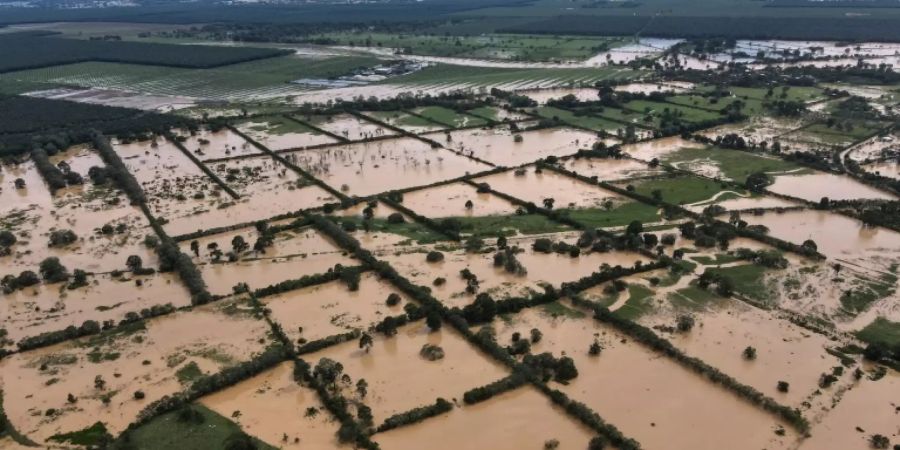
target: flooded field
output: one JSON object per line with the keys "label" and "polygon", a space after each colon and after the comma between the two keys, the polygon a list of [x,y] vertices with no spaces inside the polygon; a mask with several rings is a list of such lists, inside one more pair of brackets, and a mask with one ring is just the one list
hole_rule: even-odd
{"label": "flooded field", "polygon": [[683,148],[702,148],[703,145],[695,142],[686,140],[679,137],[670,137],[634,144],[630,144],[622,146],[622,151],[632,157],[644,161],[649,161],[655,158],[661,159],[668,154]]}
{"label": "flooded field", "polygon": [[505,193],[534,204],[546,206],[545,201],[550,200],[553,208],[592,208],[601,207],[607,202],[620,203],[624,200],[619,195],[569,177],[550,171],[542,171],[538,172],[531,166],[514,171],[509,171],[476,179],[476,183],[486,183],[493,189],[499,192]]}
{"label": "flooded field", "polygon": [[597,101],[599,97],[598,90],[589,88],[553,88],[551,89],[545,89],[530,91],[523,91],[522,94],[527,96],[542,105],[546,104],[550,100],[559,99],[568,95],[574,95],[580,101]]}
{"label": "flooded field", "polygon": [[405,449],[413,450],[419,448],[416,442],[430,442],[429,448],[443,450],[463,448],[539,448],[552,440],[558,441],[558,449],[584,449],[594,433],[567,416],[533,388],[526,386],[498,396],[479,404],[464,407],[413,426],[376,435],[374,439],[386,448]]}
{"label": "flooded field", "polygon": [[[300,123],[294,121],[287,117],[281,116],[271,116],[258,118],[238,126],[240,130],[258,142],[273,150],[293,149],[319,145],[337,143],[337,140],[329,136]],[[250,150],[259,151],[254,147],[250,146]]]}
{"label": "flooded field", "polygon": [[[54,435],[82,430],[101,420],[110,432],[119,433],[151,402],[181,391],[192,378],[185,378],[187,373],[209,374],[248,358],[263,349],[258,340],[265,336],[267,328],[264,321],[226,315],[211,307],[157,319],[119,330],[9,357],[0,362],[5,412],[12,425],[33,439],[42,442]],[[135,398],[134,392],[143,392],[142,398]],[[76,401],[66,400],[70,393]]]}
{"label": "flooded field", "polygon": [[[343,389],[348,391],[361,379],[365,379],[368,385],[368,391],[363,400],[367,406],[371,408],[375,423],[379,424],[392,415],[424,405],[431,404],[439,397],[451,401],[462,398],[463,393],[472,388],[493,382],[508,375],[507,370],[478,351],[448,327],[433,331],[420,321],[399,329],[396,336],[385,338],[379,335],[375,337],[373,346],[367,351],[360,349],[356,341],[348,342],[302,357],[314,365],[324,357],[340,362],[344,368],[343,372],[351,377],[351,382]],[[431,362],[419,355],[424,344],[434,345],[443,349],[445,357]]]}
{"label": "flooded field", "polygon": [[[508,215],[515,213],[516,207],[507,201],[489,193],[478,193],[476,188],[466,183],[453,183],[445,185],[416,191],[404,194],[403,205],[421,215],[432,218],[462,216]],[[466,206],[471,202],[471,207]]]}
{"label": "flooded field", "polygon": [[590,177],[597,176],[599,180],[610,182],[619,181],[623,181],[635,178],[658,175],[664,172],[659,168],[651,168],[645,163],[629,159],[601,159],[581,158],[567,160],[562,163],[565,168],[578,174]]}
{"label": "flooded field", "polygon": [[347,139],[354,140],[369,139],[377,137],[395,135],[396,133],[377,124],[369,122],[352,115],[347,114],[343,114],[327,118],[311,117],[299,117],[302,119],[336,135],[342,136]]}
{"label": "flooded field", "polygon": [[766,188],[773,192],[796,197],[817,203],[823,196],[833,200],[862,199],[878,199],[895,200],[896,197],[883,191],[857,181],[847,176],[827,173],[816,173],[804,175],[788,175],[776,176],[773,184]]}
{"label": "flooded field", "polygon": [[[590,133],[578,130],[558,128],[519,133],[514,133],[506,128],[498,127],[486,130],[468,130],[451,132],[448,137],[437,135],[428,135],[436,140],[465,154],[470,154],[502,166],[515,166],[528,163],[549,156],[564,156],[576,153],[579,149],[588,148],[597,140],[596,136]],[[521,136],[522,140],[517,142],[516,135]]]}
{"label": "flooded field", "polygon": [[224,127],[223,129],[216,131],[205,129],[196,132],[180,131],[176,135],[184,138],[183,144],[188,150],[192,152],[201,160],[220,158],[258,153],[260,151],[234,132]]}
{"label": "flooded field", "polygon": [[489,170],[488,166],[443,149],[432,149],[427,143],[411,138],[403,138],[395,140],[369,142],[297,152],[285,154],[286,158],[315,175],[333,187],[351,195],[366,196],[403,188],[427,185],[437,181],[455,178],[466,174]]}

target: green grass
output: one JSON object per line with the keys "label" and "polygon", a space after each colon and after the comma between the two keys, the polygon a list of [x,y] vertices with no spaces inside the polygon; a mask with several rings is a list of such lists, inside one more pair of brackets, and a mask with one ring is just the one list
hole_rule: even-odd
{"label": "green grass", "polygon": [[189,385],[202,376],[203,376],[203,373],[195,361],[191,361],[176,371],[176,376],[180,383],[184,385]]}
{"label": "green grass", "polygon": [[707,269],[711,272],[720,274],[729,277],[734,283],[734,290],[739,293],[751,299],[762,301],[768,301],[771,297],[771,293],[765,285],[763,281],[767,269],[762,266],[754,264],[749,264],[723,268]]}
{"label": "green grass", "polygon": [[526,235],[565,231],[570,230],[567,226],[554,222],[542,215],[536,214],[513,215],[499,216],[465,217],[456,217],[462,224],[461,232],[483,237],[512,236],[518,233]]}
{"label": "green grass", "polygon": [[278,115],[272,115],[255,118],[252,122],[266,122],[266,125],[256,125],[249,127],[255,131],[260,131],[275,135],[296,134],[310,134],[317,135],[321,133],[302,124]]}
{"label": "green grass", "polygon": [[406,113],[402,111],[375,111],[371,112],[367,112],[364,114],[400,127],[422,127],[440,129],[441,127],[426,119]]}
{"label": "green grass", "polygon": [[624,129],[625,125],[614,122],[598,117],[583,115],[579,116],[569,111],[553,107],[547,106],[536,108],[533,112],[542,117],[549,119],[557,119],[567,124],[577,127],[589,129],[595,131],[605,131],[614,132],[619,129]]}
{"label": "green grass", "polygon": [[495,121],[499,121],[499,109],[495,107],[487,106],[470,109],[467,113],[487,119]]}
{"label": "green grass", "polygon": [[675,307],[691,310],[701,310],[714,301],[721,301],[721,297],[707,290],[694,286],[689,286],[669,294],[668,299]]}
{"label": "green grass", "polygon": [[[817,87],[806,87],[790,86],[785,92],[782,87],[777,87],[773,89],[773,95],[767,97],[768,88],[760,88],[738,87],[732,86],[727,88],[736,96],[752,99],[761,100],[769,100],[776,101],[780,100],[801,101],[806,102],[820,100],[825,98],[824,94],[822,89]],[[783,98],[782,93],[786,94]]]}
{"label": "green grass", "polygon": [[662,191],[662,200],[675,204],[688,204],[697,202],[708,199],[723,189],[719,183],[708,179],[691,176],[680,176],[678,177],[647,180],[642,182],[636,186],[636,192],[650,197],[655,189]]}
{"label": "green grass", "polygon": [[[113,447],[122,448],[154,450],[158,449],[203,450],[217,448],[225,448],[224,444],[229,436],[240,431],[240,427],[226,418],[200,404],[196,403],[191,405],[203,418],[203,423],[184,422],[178,420],[178,412],[172,412],[161,415],[132,431],[129,435],[129,443]],[[274,447],[256,439],[254,440],[259,450],[274,450]]]}
{"label": "green grass", "polygon": [[621,307],[614,312],[617,317],[628,320],[635,320],[650,311],[653,307],[652,298],[654,291],[642,285],[632,284],[628,286],[629,299]]}
{"label": "green grass", "polygon": [[619,205],[608,211],[601,208],[572,209],[558,210],[572,219],[590,228],[603,228],[624,226],[629,224],[632,220],[638,220],[644,223],[656,222],[660,219],[658,209],[654,206],[640,202],[630,201]]}
{"label": "green grass", "polygon": [[565,306],[558,301],[556,301],[551,303],[545,304],[540,307],[543,312],[554,317],[563,317],[577,319],[583,318],[587,315],[582,311]]}
{"label": "green grass", "polygon": [[[658,128],[660,124],[660,121],[658,117],[649,116],[645,114],[623,109],[608,107],[604,107],[602,111],[597,114],[598,116],[629,123],[634,123],[641,126],[653,128]],[[650,117],[651,120],[646,120],[647,117]]]}
{"label": "green grass", "polygon": [[87,428],[77,431],[53,435],[48,440],[59,443],[65,443],[82,446],[95,446],[112,441],[112,437],[107,430],[105,425],[101,422],[96,422],[95,424]]}
{"label": "green grass", "polygon": [[[715,164],[724,176],[739,183],[743,183],[750,174],[758,172],[783,172],[803,168],[802,166],[776,158],[765,157],[738,150],[731,150],[712,147],[710,148],[683,148],[668,154],[663,158],[664,162],[671,164],[679,162],[698,160],[709,160]],[[686,169],[689,167],[681,167]]]}
{"label": "green grass", "polygon": [[[397,224],[389,223],[385,218],[374,218],[370,220],[370,232],[382,232],[400,235],[420,244],[425,244],[438,242],[447,240],[447,237],[417,222],[410,220]],[[356,228],[362,232],[362,220],[350,217],[334,217],[333,220],[342,225],[347,222],[352,222],[356,224]]]}
{"label": "green grass", "polygon": [[689,258],[701,264],[706,265],[716,265],[725,264],[741,260],[734,255],[720,253],[715,255],[712,257],[706,255],[700,256],[693,256]]}
{"label": "green grass", "polygon": [[358,67],[376,65],[380,61],[373,57],[361,56],[308,59],[288,56],[230,65],[212,69],[193,69],[129,64],[94,62],[73,64],[0,74],[0,86],[22,82],[71,85],[85,87],[120,89],[150,94],[165,95],[183,95],[203,98],[239,100],[281,94],[301,93],[305,88],[289,82],[303,78],[326,78],[343,75]]}
{"label": "green grass", "polygon": [[882,317],[878,317],[871,323],[855,334],[861,340],[868,343],[882,342],[891,346],[900,345],[900,322],[894,322]]}
{"label": "green grass", "polygon": [[878,279],[859,278],[854,282],[852,288],[847,290],[841,295],[840,300],[843,307],[848,311],[852,313],[865,311],[874,302],[892,295],[895,291],[895,287],[897,280],[897,276],[892,274],[884,274]]}
{"label": "green grass", "polygon": [[719,113],[707,111],[691,107],[643,100],[635,100],[625,104],[626,108],[639,113],[650,113],[656,115],[661,114],[665,109],[674,112],[680,112],[682,120],[690,122],[697,122],[717,119],[721,117]]}

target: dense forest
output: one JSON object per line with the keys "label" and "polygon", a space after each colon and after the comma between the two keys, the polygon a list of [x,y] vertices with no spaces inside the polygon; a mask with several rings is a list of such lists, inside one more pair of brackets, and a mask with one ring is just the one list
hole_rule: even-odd
{"label": "dense forest", "polygon": [[89,40],[69,39],[57,37],[53,34],[34,32],[0,34],[0,73],[88,61],[99,61],[192,68],[209,68],[282,55],[291,52],[278,49],[208,46],[200,47],[169,44],[144,43],[121,41]]}
{"label": "dense forest", "polygon": [[126,108],[105,106],[21,96],[0,97],[0,156],[19,154],[30,150],[34,143],[44,144],[57,141],[61,144],[90,140],[89,129],[96,129],[106,134],[126,136],[152,131],[161,132],[175,126],[191,126],[192,122],[186,118]]}

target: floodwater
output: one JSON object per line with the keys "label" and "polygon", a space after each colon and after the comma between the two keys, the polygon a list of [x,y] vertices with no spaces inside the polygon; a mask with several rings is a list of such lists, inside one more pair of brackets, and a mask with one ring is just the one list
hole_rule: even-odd
{"label": "floodwater", "polygon": [[325,119],[317,118],[302,118],[310,121],[315,125],[325,130],[352,140],[358,140],[375,137],[395,135],[395,132],[374,123],[363,120],[355,116],[347,114],[343,114]]}
{"label": "floodwater", "polygon": [[251,145],[240,136],[229,129],[225,128],[215,132],[205,129],[200,130],[192,134],[187,131],[180,131],[177,134],[186,138],[183,144],[187,149],[195,154],[198,159],[202,160],[227,157],[248,154],[259,153],[259,150]]}
{"label": "floodwater", "polygon": [[[508,201],[489,193],[478,193],[476,188],[465,183],[454,183],[407,193],[403,197],[403,205],[421,215],[430,218],[482,216],[491,215],[509,215],[515,213],[516,207]],[[466,202],[472,201],[472,208],[466,208]]]}
{"label": "floodwater", "polygon": [[[785,208],[798,206],[797,203],[770,196],[753,196],[747,195],[746,197],[740,196],[736,198],[731,198],[721,201],[713,200],[715,201],[708,200],[685,206],[686,208],[698,213],[702,212],[706,207],[715,204],[720,206],[729,211],[739,211],[755,209],[768,209]],[[730,192],[733,196],[738,194],[731,191],[722,191],[713,196],[717,198],[725,194]]]}
{"label": "floodwater", "polygon": [[580,102],[595,101],[599,100],[598,90],[591,88],[553,88],[519,92],[518,94],[527,96],[542,105],[546,104],[550,99],[559,99],[567,95],[574,95]]}
{"label": "floodwater", "polygon": [[[362,274],[358,291],[350,291],[346,283],[339,281],[333,281],[328,283],[291,291],[262,299],[263,303],[272,311],[271,317],[283,327],[285,333],[297,344],[301,338],[309,342],[355,330],[366,331],[388,316],[396,316],[402,314],[404,305],[409,302],[408,298],[389,283],[378,279],[374,271]],[[390,294],[400,295],[401,300],[396,306],[387,306],[386,300]]]}
{"label": "floodwater", "polygon": [[375,435],[374,439],[385,448],[404,450],[422,449],[422,443],[428,442],[428,449],[436,450],[517,448],[515,449],[541,449],[547,441],[556,439],[559,443],[558,449],[569,450],[581,450],[587,448],[588,441],[593,437],[593,432],[573,419],[533,387],[526,386],[495,396],[488,400],[474,405],[464,406],[426,421]]}
{"label": "floodwater", "polygon": [[[404,129],[413,133],[419,133],[442,130],[448,127],[431,123],[402,111],[373,111],[371,112],[365,112],[365,115],[370,116],[394,126]],[[416,123],[416,125],[412,125],[408,122]]]}
{"label": "floodwater", "polygon": [[[203,373],[210,374],[238,361],[246,360],[263,349],[258,341],[266,336],[268,327],[264,321],[224,315],[213,310],[212,306],[151,320],[146,325],[146,331],[116,335],[107,339],[89,337],[8,357],[0,362],[5,413],[15,428],[34,441],[43,442],[54,434],[77,431],[102,421],[113,436],[119,434],[151,402],[180,391],[184,388],[175,375],[177,370],[194,361]],[[104,390],[95,388],[95,379],[99,374],[105,382]],[[146,394],[143,400],[133,399],[133,393],[139,390]],[[105,395],[111,395],[110,405],[104,405],[100,398]],[[67,403],[68,393],[77,397],[77,403]],[[45,412],[51,408],[57,411],[49,416]],[[88,358],[91,353],[95,353],[95,363]],[[47,364],[47,370],[40,370],[41,364]]]}
{"label": "floodwater", "polygon": [[[713,139],[718,136],[723,136],[731,133],[735,133],[741,136],[751,144],[766,141],[770,144],[780,136],[783,135],[804,125],[803,119],[783,118],[776,118],[761,116],[755,116],[748,121],[735,124],[727,124],[699,132],[705,136]],[[782,150],[786,151],[784,143],[782,141]]]}
{"label": "floodwater", "polygon": [[610,182],[629,180],[635,178],[663,174],[662,168],[651,168],[645,163],[629,159],[607,159],[585,158],[579,158],[577,159],[570,159],[563,162],[565,168],[578,174],[590,177],[597,176],[599,180]]}
{"label": "floodwater", "polygon": [[[597,139],[595,134],[579,130],[560,128],[545,129],[520,133],[513,133],[507,127],[496,127],[491,129],[477,129],[463,130],[449,133],[449,140],[445,135],[437,134],[428,135],[433,139],[466,154],[470,154],[502,166],[515,166],[528,163],[549,156],[564,156],[573,154],[582,149],[590,148]],[[514,134],[522,137],[522,142],[515,142]]]}
{"label": "floodwater", "polygon": [[693,87],[693,83],[685,82],[667,82],[663,83],[632,83],[613,87],[616,91],[634,93],[642,93],[649,94],[655,92],[664,92],[668,91],[677,92],[685,92],[689,90]]}
{"label": "floodwater", "polygon": [[[685,312],[694,316],[697,325],[689,332],[665,334],[666,338],[688,355],[697,357],[783,404],[799,408],[803,402],[811,399],[818,388],[819,376],[840,363],[836,358],[826,353],[825,349],[834,344],[826,337],[809,331],[777,318],[771,313],[751,307],[736,300],[723,298],[703,310],[693,308]],[[648,326],[660,325],[675,326],[677,314],[671,310],[640,318],[641,322]],[[758,349],[757,360],[748,361],[741,354],[748,345]],[[777,385],[780,380],[790,382],[790,390],[786,393],[778,392]]]}
{"label": "floodwater", "polygon": [[[322,358],[329,358],[343,364],[345,373],[351,377],[351,385],[340,383],[345,396],[359,398],[354,387],[359,379],[365,379],[368,384],[368,392],[363,401],[371,408],[376,425],[395,414],[433,403],[439,396],[449,401],[460,400],[467,390],[490,383],[508,375],[508,370],[472,346],[448,326],[444,326],[438,331],[432,331],[421,321],[400,328],[396,336],[387,338],[379,334],[374,336],[374,344],[368,352],[361,349],[355,340],[331,347],[313,354],[303,355],[303,359],[314,365]],[[437,345],[444,350],[445,358],[430,362],[419,355],[424,344]]]}
{"label": "floodwater", "polygon": [[0,303],[0,315],[5,318],[3,327],[7,332],[10,340],[17,342],[23,338],[64,329],[69,326],[81,326],[86,320],[94,320],[100,323],[106,320],[114,320],[117,324],[129,312],[139,312],[145,308],[170,303],[176,307],[190,306],[190,295],[177,276],[171,273],[158,273],[150,276],[133,276],[127,273],[120,279],[114,279],[108,275],[91,276],[87,279],[90,285],[73,290],[66,287],[67,283],[41,284],[23,289],[11,294],[5,295]]}
{"label": "floodwater", "polygon": [[[781,424],[778,419],[697,374],[650,350],[587,316],[583,318],[556,317],[534,310],[527,310],[518,314],[509,322],[495,321],[498,331],[498,343],[507,344],[513,331],[527,335],[530,329],[537,328],[543,332],[544,338],[532,347],[532,353],[551,352],[557,356],[565,354],[573,359],[580,375],[566,385],[555,384],[551,387],[561,390],[574,400],[584,402],[608,422],[649,449],[745,449],[750,450],[787,448],[796,438],[793,431],[786,427],[786,437],[776,436],[775,431]],[[604,349],[596,358],[588,354],[589,347],[596,339]]]}
{"label": "floodwater", "polygon": [[895,196],[870,186],[866,185],[847,176],[827,173],[816,173],[814,174],[788,175],[776,176],[773,184],[766,188],[770,191],[781,194],[800,198],[817,203],[823,196],[833,200],[864,199],[875,199],[896,200]]}
{"label": "floodwater", "polygon": [[[256,119],[239,125],[238,128],[253,139],[272,150],[278,150],[309,147],[316,145],[336,143],[337,140],[327,135],[301,125],[295,124],[288,119],[279,117],[273,123],[262,118]],[[294,129],[306,129],[306,132],[277,130],[281,123],[287,124]],[[253,152],[258,150],[254,147],[249,147]]]}
{"label": "floodwater", "polygon": [[862,166],[865,171],[887,177],[895,178],[900,178],[900,165],[896,162],[885,162],[883,163],[875,163]]}
{"label": "floodwater", "polygon": [[350,195],[366,196],[403,188],[426,185],[439,181],[488,170],[488,166],[443,149],[432,149],[427,143],[411,138],[402,138],[393,140],[362,143],[288,153],[284,156],[330,185]]}
{"label": "floodwater", "polygon": [[[586,253],[577,258],[555,253],[549,254],[538,253],[531,250],[533,237],[513,242],[526,251],[515,255],[528,272],[526,275],[515,275],[493,265],[493,253],[474,254],[461,251],[445,252],[445,260],[438,263],[425,263],[425,253],[383,254],[378,257],[389,262],[403,275],[419,285],[431,286],[433,295],[450,307],[457,306],[462,307],[472,302],[475,296],[466,292],[466,281],[460,275],[460,271],[467,268],[477,276],[480,285],[479,292],[489,293],[495,300],[518,296],[526,296],[533,292],[542,292],[541,283],[548,283],[558,287],[564,282],[574,281],[598,271],[602,265],[630,267],[638,260],[648,262],[640,254],[623,252],[599,253]],[[445,278],[446,282],[439,286],[432,286],[434,280],[439,277]]]}
{"label": "floodwater", "polygon": [[554,199],[553,208],[559,209],[566,208],[592,208],[601,207],[605,201],[617,201],[623,199],[619,195],[570,177],[565,176],[549,170],[536,173],[533,166],[524,168],[525,173],[521,175],[516,175],[513,170],[473,180],[478,183],[487,183],[495,190],[541,206],[545,199]]}
{"label": "floodwater", "polygon": [[818,423],[814,425],[811,432],[812,436],[799,447],[802,450],[814,450],[824,448],[837,448],[849,450],[864,450],[872,448],[869,440],[872,435],[879,434],[889,437],[892,444],[897,442],[898,430],[897,408],[900,403],[900,372],[888,369],[887,374],[879,380],[873,381],[865,377],[849,390],[844,393],[839,403]]}
{"label": "floodwater", "polygon": [[751,224],[762,224],[769,228],[771,235],[798,244],[810,238],[817,243],[819,251],[830,257],[839,258],[862,256],[871,253],[895,253],[900,251],[900,233],[877,227],[865,227],[861,222],[838,214],[823,211],[807,210],[805,211],[792,211],[779,214],[770,212],[761,216],[745,214],[741,217]]}
{"label": "floodwater", "polygon": [[25,95],[33,97],[61,100],[115,107],[131,108],[149,111],[171,112],[180,109],[196,106],[196,99],[182,96],[156,95],[117,89],[97,88],[53,88],[55,89],[42,90],[29,92]]}
{"label": "floodwater", "polygon": [[[285,449],[334,449],[351,448],[337,442],[338,422],[334,421],[319,400],[315,391],[299,385],[293,378],[293,362],[285,362],[263,373],[223,390],[204,397],[199,400],[203,405],[225,417],[230,417],[240,426],[243,431],[269,444]],[[319,412],[313,416],[307,416],[307,408],[314,408]],[[240,412],[237,416],[232,414]]]}

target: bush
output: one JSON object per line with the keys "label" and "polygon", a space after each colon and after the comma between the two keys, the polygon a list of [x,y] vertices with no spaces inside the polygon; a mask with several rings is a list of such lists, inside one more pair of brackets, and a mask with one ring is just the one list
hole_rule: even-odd
{"label": "bush", "polygon": [[48,283],[54,283],[66,281],[69,277],[69,274],[67,270],[61,263],[57,257],[50,257],[43,260],[40,264],[40,269],[41,277]]}
{"label": "bush", "polygon": [[52,248],[64,247],[77,241],[78,237],[72,230],[65,229],[61,230],[55,230],[50,233],[49,243],[48,246]]}
{"label": "bush", "polygon": [[401,302],[401,297],[399,294],[395,293],[390,293],[392,294],[389,294],[386,300],[386,305],[391,307],[396,306]]}
{"label": "bush", "polygon": [[15,244],[17,240],[16,236],[11,232],[7,230],[0,230],[0,247],[9,247]]}
{"label": "bush", "polygon": [[444,254],[438,251],[431,251],[427,254],[426,258],[426,261],[430,263],[436,263],[444,260]]}
{"label": "bush", "polygon": [[390,224],[401,224],[405,222],[405,218],[399,213],[393,213],[388,216],[387,221]]}
{"label": "bush", "polygon": [[438,398],[434,404],[418,408],[405,412],[397,414],[386,419],[383,424],[378,427],[377,432],[382,432],[403,426],[419,422],[428,418],[433,417],[448,412],[453,409],[453,404],[442,398]]}

